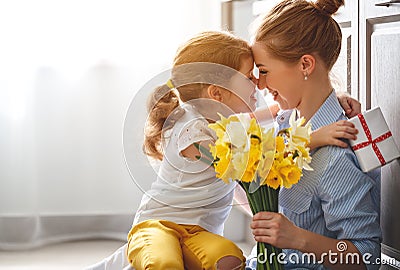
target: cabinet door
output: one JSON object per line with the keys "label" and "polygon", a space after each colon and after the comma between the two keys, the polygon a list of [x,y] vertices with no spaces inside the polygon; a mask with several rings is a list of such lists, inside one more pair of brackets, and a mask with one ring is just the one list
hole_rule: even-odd
{"label": "cabinet door", "polygon": [[[375,6],[384,0],[366,0],[360,2],[360,98],[366,110],[379,105],[391,130],[396,144],[400,147],[400,4],[390,4],[387,6]],[[382,253],[400,261],[400,217],[398,208],[400,204],[400,158],[382,167],[381,194],[382,198],[381,203],[381,225],[383,233]],[[391,269],[388,265],[382,269]]]}

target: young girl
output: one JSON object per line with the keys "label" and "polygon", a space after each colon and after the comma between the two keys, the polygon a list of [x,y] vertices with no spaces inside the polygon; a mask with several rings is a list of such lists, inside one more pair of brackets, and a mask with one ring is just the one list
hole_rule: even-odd
{"label": "young girl", "polygon": [[[252,112],[255,108],[255,87],[253,83],[258,83],[252,74],[254,64],[251,49],[247,42],[224,32],[204,32],[187,41],[177,52],[173,66],[171,79],[155,90],[150,99],[149,106],[148,126],[146,127],[144,147],[145,153],[151,157],[161,160],[161,166],[156,180],[149,191],[144,195],[136,215],[134,224],[128,235],[127,257],[132,266],[139,269],[243,269],[245,260],[241,251],[233,242],[221,236],[223,231],[223,225],[231,209],[235,184],[226,184],[215,177],[214,168],[196,159],[201,154],[195,146],[195,142],[206,147],[215,140],[215,135],[208,125],[210,121],[216,120],[217,112],[237,113]],[[225,82],[220,78],[228,78]]]}
{"label": "young girl", "polygon": [[[348,267],[355,269],[379,269],[381,231],[379,225],[380,181],[379,173],[364,174],[360,169],[353,151],[349,148],[326,146],[312,152],[313,159],[310,165],[314,170],[304,172],[302,180],[290,189],[281,189],[279,199],[281,213],[262,212],[255,215],[251,226],[256,240],[268,243],[284,249],[287,264],[284,266],[290,269],[324,269],[328,267],[332,269],[344,269]],[[343,4],[343,0],[319,0],[314,3],[303,0],[285,0],[276,6],[265,17],[255,36],[255,41],[252,47],[256,65],[258,66],[260,75],[258,84],[260,89],[267,87],[276,93],[289,108],[297,110],[299,114],[310,121],[313,129],[330,124],[345,118],[333,90],[329,77],[329,72],[337,59],[340,51],[341,43],[341,34],[340,27],[331,16]],[[302,253],[312,254],[316,260],[305,260]]]}

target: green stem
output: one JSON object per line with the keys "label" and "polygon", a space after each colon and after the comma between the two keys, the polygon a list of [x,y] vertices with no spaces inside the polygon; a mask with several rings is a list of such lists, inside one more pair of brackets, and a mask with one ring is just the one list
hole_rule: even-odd
{"label": "green stem", "polygon": [[[246,183],[238,181],[239,185],[243,188],[246,194],[252,213],[255,214],[261,211],[278,212],[278,196],[279,190],[276,190],[265,185],[261,186],[254,192],[250,193],[249,190],[250,183]],[[277,257],[282,250],[266,243],[258,242],[257,245],[257,270],[282,270],[283,266],[279,263]],[[272,257],[272,261],[269,261],[269,255],[275,252],[275,256]],[[258,259],[265,259],[265,263],[259,262]]]}

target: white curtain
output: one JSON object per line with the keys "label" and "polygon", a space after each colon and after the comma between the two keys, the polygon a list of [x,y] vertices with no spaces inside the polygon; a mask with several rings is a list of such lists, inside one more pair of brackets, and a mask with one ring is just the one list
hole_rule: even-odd
{"label": "white curtain", "polygon": [[[29,248],[56,241],[86,238],[105,237],[125,239],[142,194],[131,178],[125,164],[123,150],[122,137],[125,115],[136,91],[151,78],[169,67],[178,46],[190,36],[200,31],[220,28],[220,2],[215,0],[126,1],[118,0],[68,0],[0,1],[0,154],[0,249],[7,250]],[[144,163],[141,171],[134,173],[152,182],[153,170]],[[142,153],[138,151],[138,159],[142,160]]]}

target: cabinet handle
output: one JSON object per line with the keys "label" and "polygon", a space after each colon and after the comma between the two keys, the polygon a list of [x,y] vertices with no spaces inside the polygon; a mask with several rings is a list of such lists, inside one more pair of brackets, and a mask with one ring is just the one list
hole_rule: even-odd
{"label": "cabinet handle", "polygon": [[393,4],[400,4],[400,0],[391,0],[389,1],[375,4],[375,6],[384,6],[388,7]]}

